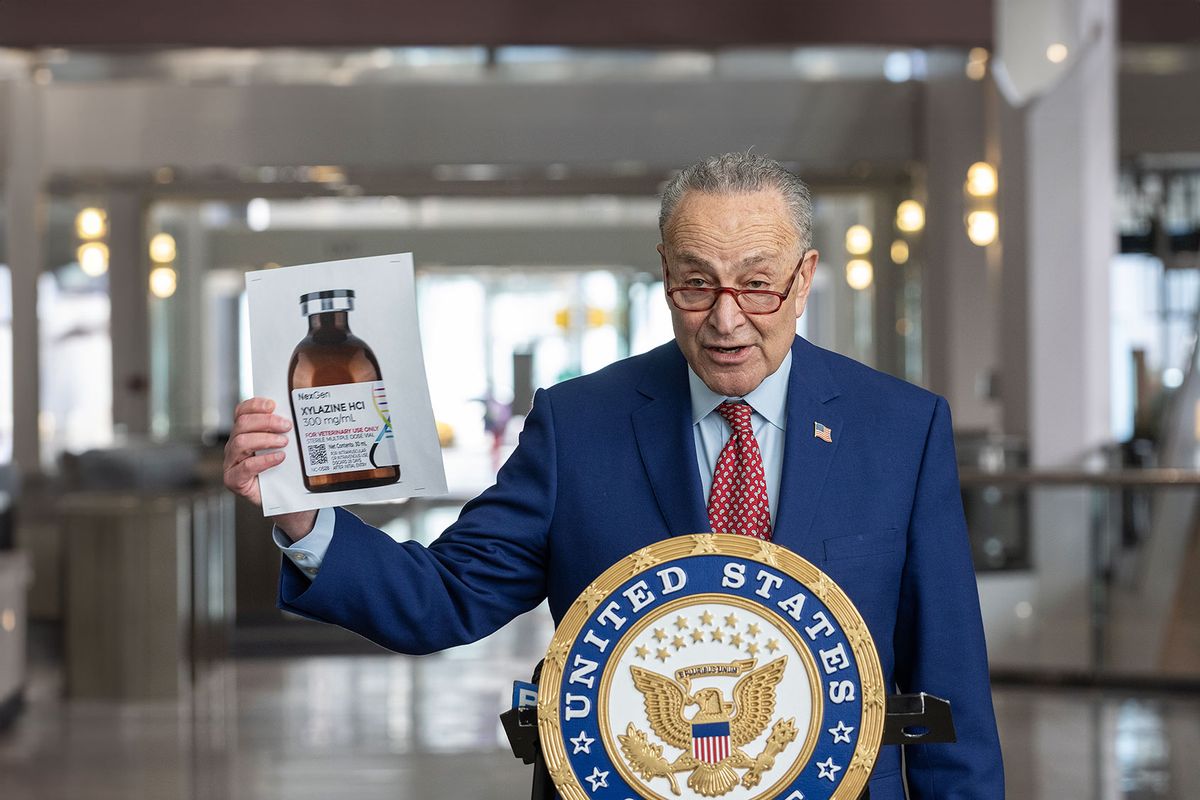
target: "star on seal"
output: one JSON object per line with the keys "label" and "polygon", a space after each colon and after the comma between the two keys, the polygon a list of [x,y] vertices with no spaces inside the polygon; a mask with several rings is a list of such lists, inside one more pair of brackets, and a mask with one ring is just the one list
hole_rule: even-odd
{"label": "star on seal", "polygon": [[832,757],[828,757],[825,762],[817,762],[819,773],[818,778],[826,778],[832,782],[836,780],[836,773],[843,768],[833,763]]}
{"label": "star on seal", "polygon": [[573,754],[580,754],[578,753],[590,754],[590,746],[595,742],[594,738],[588,737],[586,731],[582,731],[576,736],[569,740],[574,747]]}
{"label": "star on seal", "polygon": [[856,729],[845,725],[844,721],[839,721],[837,727],[828,729],[828,731],[833,737],[833,741],[835,744],[840,742],[845,743],[850,743],[850,734]]}
{"label": "star on seal", "polygon": [[594,767],[592,774],[584,779],[591,784],[593,793],[600,788],[608,786],[607,779],[609,771],[600,771],[598,767]]}

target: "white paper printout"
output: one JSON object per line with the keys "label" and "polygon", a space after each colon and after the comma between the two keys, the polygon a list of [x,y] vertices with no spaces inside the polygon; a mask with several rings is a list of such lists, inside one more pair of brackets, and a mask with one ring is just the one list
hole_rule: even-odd
{"label": "white paper printout", "polygon": [[293,421],[283,462],[261,474],[260,481],[264,515],[415,496],[446,494],[446,483],[420,346],[411,253],[247,272],[246,278],[254,394],[275,400],[276,413]]}

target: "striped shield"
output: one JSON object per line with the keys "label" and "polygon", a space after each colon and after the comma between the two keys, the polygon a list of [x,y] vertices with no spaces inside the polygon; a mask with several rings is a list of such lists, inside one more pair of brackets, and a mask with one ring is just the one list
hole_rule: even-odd
{"label": "striped shield", "polygon": [[728,722],[692,724],[692,756],[702,762],[715,765],[719,763],[730,755],[730,726]]}

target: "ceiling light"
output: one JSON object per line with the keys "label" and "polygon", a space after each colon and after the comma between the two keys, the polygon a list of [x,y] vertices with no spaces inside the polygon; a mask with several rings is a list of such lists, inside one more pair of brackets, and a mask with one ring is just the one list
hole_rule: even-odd
{"label": "ceiling light", "polygon": [[1062,43],[1053,43],[1047,47],[1046,54],[1046,58],[1051,62],[1056,64],[1061,63],[1067,59],[1069,51],[1066,45]]}
{"label": "ceiling light", "polygon": [[346,182],[346,176],[344,170],[339,167],[324,165],[317,165],[309,168],[308,176],[310,181],[326,184],[338,184]]}
{"label": "ceiling light", "polygon": [[246,209],[246,218],[248,227],[254,231],[265,231],[270,225],[271,212],[269,201],[264,198],[254,198],[248,202]]}
{"label": "ceiling light", "polygon": [[159,264],[166,264],[174,261],[177,254],[176,242],[173,236],[165,232],[157,234],[151,238],[149,245],[149,254],[152,262]]}
{"label": "ceiling light", "polygon": [[965,188],[968,194],[977,197],[989,197],[995,195],[998,187],[998,180],[996,170],[991,164],[984,162],[976,162],[969,167],[967,174],[967,179]]}
{"label": "ceiling light", "polygon": [[845,245],[848,252],[854,255],[863,255],[869,253],[873,243],[873,239],[871,231],[865,225],[853,225],[847,230],[845,238]]}
{"label": "ceiling light", "polygon": [[979,246],[986,246],[991,244],[998,238],[998,217],[993,211],[975,211],[968,215],[966,224],[968,236],[971,242]]}
{"label": "ceiling light", "polygon": [[99,277],[107,272],[109,264],[109,250],[106,244],[99,242],[89,242],[80,246],[77,250],[77,260],[83,272],[90,277]]}
{"label": "ceiling light", "polygon": [[873,268],[870,262],[864,259],[855,259],[848,262],[846,266],[846,278],[847,282],[851,288],[860,291],[869,287],[873,280]]}
{"label": "ceiling light", "polygon": [[913,66],[911,54],[904,51],[893,51],[886,56],[883,67],[885,77],[889,82],[900,83],[909,81],[913,76]]}
{"label": "ceiling light", "polygon": [[916,200],[910,199],[902,202],[897,206],[896,226],[902,231],[911,233],[921,231],[925,224],[925,212],[923,206]]}
{"label": "ceiling light", "polygon": [[82,209],[77,215],[75,222],[76,230],[79,237],[86,240],[101,238],[107,234],[107,218],[104,209],[90,207]]}
{"label": "ceiling light", "polygon": [[151,270],[149,277],[149,290],[156,297],[160,299],[167,299],[175,293],[177,286],[177,272],[169,266],[160,266]]}

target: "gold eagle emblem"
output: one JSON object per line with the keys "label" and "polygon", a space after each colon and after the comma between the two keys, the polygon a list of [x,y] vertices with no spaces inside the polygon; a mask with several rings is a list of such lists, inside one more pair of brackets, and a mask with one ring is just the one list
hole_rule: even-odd
{"label": "gold eagle emblem", "polygon": [[[683,752],[671,762],[664,756],[662,746],[651,741],[646,733],[629,722],[625,734],[618,736],[623,754],[630,767],[647,782],[658,777],[666,777],[675,796],[682,794],[674,773],[690,771],[687,786],[704,797],[716,797],[727,793],[739,783],[738,768],[747,770],[740,780],[744,787],[751,788],[759,784],[764,773],[773,768],[776,757],[797,738],[798,730],[794,718],[776,720],[762,752],[753,758],[740,749],[761,737],[770,723],[776,706],[776,689],[785,672],[787,657],[783,656],[756,670],[754,660],[745,660],[726,665],[708,665],[677,670],[678,680],[635,666],[631,667],[633,683],[643,697],[646,716],[652,732],[666,744]],[[723,757],[698,757],[692,748],[695,726],[714,724],[719,731],[728,730],[728,740],[715,750]],[[733,690],[732,702],[726,701],[720,689],[712,686],[690,691],[690,675],[714,674],[741,675]],[[684,710],[694,705],[700,708],[691,718],[685,717]]]}

